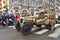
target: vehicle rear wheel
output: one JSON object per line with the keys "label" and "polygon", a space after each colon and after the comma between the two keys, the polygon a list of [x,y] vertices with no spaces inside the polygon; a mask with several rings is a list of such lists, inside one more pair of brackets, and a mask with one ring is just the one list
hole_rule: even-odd
{"label": "vehicle rear wheel", "polygon": [[46,29],[51,30],[52,30],[52,28],[51,24],[47,24],[46,27]]}

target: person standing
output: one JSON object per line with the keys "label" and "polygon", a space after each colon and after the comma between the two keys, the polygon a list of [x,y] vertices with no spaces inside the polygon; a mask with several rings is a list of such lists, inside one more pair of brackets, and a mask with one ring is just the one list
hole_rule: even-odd
{"label": "person standing", "polygon": [[52,27],[52,31],[54,31],[56,29],[55,26],[56,21],[55,20],[55,14],[53,9],[50,10],[49,21]]}
{"label": "person standing", "polygon": [[16,15],[16,19],[19,23],[20,21],[20,16],[18,12]]}
{"label": "person standing", "polygon": [[0,12],[0,27],[2,24],[2,14]]}

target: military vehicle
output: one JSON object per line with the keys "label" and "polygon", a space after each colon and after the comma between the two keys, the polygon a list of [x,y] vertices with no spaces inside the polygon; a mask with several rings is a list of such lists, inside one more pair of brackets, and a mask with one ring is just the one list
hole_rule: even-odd
{"label": "military vehicle", "polygon": [[[20,23],[21,31],[24,35],[28,34],[32,32],[32,27],[33,29],[34,25],[37,27],[44,29],[45,28],[49,30],[51,30],[52,26],[49,20],[49,12],[48,14],[46,10],[39,10],[39,13],[38,14],[36,13],[35,12],[33,16],[28,15],[24,14],[26,15],[20,19],[23,19],[23,21],[24,22]],[[42,25],[45,25],[45,27],[42,27]],[[26,12],[25,11],[25,13],[26,13]],[[21,27],[21,25],[22,25],[22,26]]]}

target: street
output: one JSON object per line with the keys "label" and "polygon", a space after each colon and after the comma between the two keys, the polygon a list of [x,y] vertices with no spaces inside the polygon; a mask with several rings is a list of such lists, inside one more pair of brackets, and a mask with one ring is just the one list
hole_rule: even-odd
{"label": "street", "polygon": [[[32,34],[26,35],[25,36],[20,32],[16,31],[15,29],[11,27],[11,28],[0,29],[0,40],[59,40],[60,36],[59,36],[58,37],[57,34],[53,34],[53,33],[57,33],[60,35],[59,33],[58,33],[59,31],[60,31],[58,27],[55,31],[55,32],[51,33],[51,31],[47,31],[41,34],[41,32],[45,30],[46,29],[44,29],[40,31],[30,33]],[[55,35],[55,36],[54,37],[49,36],[49,35],[53,35],[51,36]],[[55,38],[56,35],[57,36],[57,38],[56,36]],[[40,32],[40,33],[39,34],[39,32]],[[57,31],[57,32],[56,32],[56,31]]]}
{"label": "street", "polygon": [[48,31],[47,33],[42,35],[38,35],[33,33],[26,36],[22,35],[21,33],[16,31],[17,30],[9,29],[2,29],[4,30],[0,30],[0,40],[54,40],[54,38],[51,38],[47,37],[49,33]]}
{"label": "street", "polygon": [[[0,40],[60,40],[60,0],[0,0]],[[23,32],[25,34],[25,32],[29,33],[31,34],[24,35],[23,36]],[[55,29],[53,33],[52,30],[49,29]],[[18,31],[15,29],[20,29]],[[56,26],[56,30],[55,28]],[[30,32],[27,32],[28,31]]]}

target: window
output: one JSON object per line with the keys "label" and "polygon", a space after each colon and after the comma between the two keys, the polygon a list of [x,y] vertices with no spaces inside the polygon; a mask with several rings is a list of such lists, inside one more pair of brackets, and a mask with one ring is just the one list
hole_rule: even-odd
{"label": "window", "polygon": [[19,7],[14,7],[14,10],[19,9]]}
{"label": "window", "polygon": [[21,0],[12,0],[12,3],[21,3],[23,1]]}

